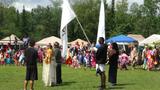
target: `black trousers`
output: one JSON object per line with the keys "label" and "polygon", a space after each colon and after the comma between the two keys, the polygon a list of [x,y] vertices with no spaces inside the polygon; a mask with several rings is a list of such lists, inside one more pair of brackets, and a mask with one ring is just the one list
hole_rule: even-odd
{"label": "black trousers", "polygon": [[56,72],[56,76],[57,84],[61,84],[62,83],[61,72],[62,72],[61,67],[61,63],[57,63]]}
{"label": "black trousers", "polygon": [[108,81],[111,83],[115,83],[116,85],[117,81],[117,67],[111,65],[109,66],[109,70]]}

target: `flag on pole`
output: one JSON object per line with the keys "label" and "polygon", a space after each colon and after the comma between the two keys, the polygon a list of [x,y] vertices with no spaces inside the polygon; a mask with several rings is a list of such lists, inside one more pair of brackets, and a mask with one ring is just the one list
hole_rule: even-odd
{"label": "flag on pole", "polygon": [[69,0],[63,0],[62,10],[61,25],[60,30],[60,34],[62,41],[62,57],[65,57],[67,53],[67,49],[68,47],[67,42],[68,44],[68,40],[67,31],[68,33],[67,28],[67,24],[75,18],[76,16],[74,12],[70,6],[69,2],[67,1]]}
{"label": "flag on pole", "polygon": [[98,31],[97,35],[96,46],[100,45],[99,44],[98,39],[100,38],[98,37],[103,37],[105,40],[105,13],[104,4],[104,0],[101,0],[101,4],[100,11],[99,20]]}

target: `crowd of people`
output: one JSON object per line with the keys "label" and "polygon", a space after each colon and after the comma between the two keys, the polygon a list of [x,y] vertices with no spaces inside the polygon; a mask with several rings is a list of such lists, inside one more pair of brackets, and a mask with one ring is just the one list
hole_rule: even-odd
{"label": "crowd of people", "polygon": [[81,66],[84,66],[86,70],[87,66],[89,68],[95,68],[96,66],[95,56],[96,50],[93,46],[94,45],[84,45],[82,41],[82,43],[76,42],[75,45],[70,46],[70,48],[68,48],[67,56],[66,59],[65,64],[66,64],[76,69],[79,68],[81,68]]}
{"label": "crowd of people", "polygon": [[[127,52],[123,50],[119,50],[120,52],[118,61],[118,65],[119,69],[123,69],[128,70],[127,66],[132,66],[132,69],[135,69],[136,65],[141,65],[143,69],[150,71],[151,70],[156,69],[160,69],[159,67],[160,61],[160,55],[159,48],[155,47],[145,46],[143,49],[138,51],[137,48],[138,47],[132,47],[130,53],[125,53]],[[68,49],[66,58],[67,59],[62,62],[74,68],[76,68],[75,69],[83,67],[88,68],[95,68],[96,66],[96,53],[97,49],[94,44],[90,45],[85,45],[82,43],[76,42],[75,44],[70,46]],[[8,45],[5,45],[1,44],[0,47],[0,65],[13,64],[17,65],[18,66],[24,65],[24,49],[26,48],[19,48],[21,49],[14,48],[18,46],[11,45],[9,42]],[[45,51],[46,47],[42,47],[38,46],[36,48],[38,52],[38,62],[42,64],[45,57]]]}
{"label": "crowd of people", "polygon": [[9,42],[8,45],[2,45],[4,44],[0,45],[0,65],[13,64],[20,65],[24,65],[24,49],[23,48],[18,50],[15,49],[14,46],[12,46]]}
{"label": "crowd of people", "polygon": [[135,66],[142,66],[139,68],[144,68],[142,69],[150,71],[153,70],[159,70],[160,68],[160,51],[159,53],[160,48],[156,47],[147,46],[143,46],[145,47],[141,49],[140,47],[138,51],[138,48],[136,47],[132,47],[130,53],[128,54],[123,50],[120,51],[119,60],[119,67],[122,71],[122,69],[128,70],[127,66],[131,66],[133,70],[137,67]]}
{"label": "crowd of people", "polygon": [[[145,46],[144,48],[138,51],[137,47],[132,47],[130,53],[126,53],[126,51],[124,50],[119,50],[120,52],[118,61],[118,65],[119,69],[123,69],[128,70],[127,66],[132,66],[132,70],[133,68],[134,70],[137,65],[141,65],[143,69],[150,71],[151,70],[156,69],[160,69],[159,67],[160,61],[160,56],[159,48],[155,47]],[[90,45],[85,45],[83,43],[77,42],[73,45],[71,45],[68,49],[67,53],[66,60],[63,60],[63,62],[71,67],[75,68],[75,69],[83,67],[88,68],[95,68],[96,66],[96,53],[97,49],[94,44]],[[1,44],[0,47],[0,65],[13,64],[17,65],[18,66],[24,65],[24,49],[26,48],[21,48],[17,49],[17,46],[11,45],[9,42],[8,45],[5,45]],[[38,52],[38,62],[42,64],[45,57],[45,51],[46,47],[42,47],[38,46],[36,48]]]}
{"label": "crowd of people", "polygon": [[[38,63],[39,63],[43,64],[42,79],[44,82],[45,86],[50,86],[63,83],[62,82],[61,73],[61,65],[62,63],[76,69],[84,67],[84,69],[89,68],[94,68],[96,69],[96,73],[100,74],[101,80],[101,88],[105,88],[106,77],[105,74],[105,67],[106,63],[109,64],[108,83],[109,81],[112,85],[116,85],[117,81],[117,69],[123,70],[128,70],[128,66],[131,66],[133,70],[139,65],[145,70],[151,71],[152,70],[160,70],[160,51],[159,53],[160,48],[156,47],[144,46],[144,48],[139,50],[138,49],[137,47],[133,46],[130,51],[130,53],[126,53],[126,51],[122,49],[123,50],[118,50],[118,44],[114,43],[107,45],[105,44],[103,39],[101,40],[103,41],[99,41],[100,45],[99,47],[96,47],[95,44],[88,45],[84,45],[83,41],[82,43],[77,42],[73,45],[69,46],[67,53],[66,59],[62,58],[61,55],[61,51],[62,49],[57,41],[56,43],[55,41],[54,45],[49,44],[49,45],[43,47],[37,46],[34,47],[37,53]],[[17,49],[17,45],[11,45],[9,42],[7,46],[2,44],[0,46],[0,65],[13,64],[17,65],[18,66],[22,66],[27,65],[26,62],[26,49],[29,47],[21,48]],[[26,80],[30,80],[29,79],[26,73]],[[35,81],[39,78],[35,77]]]}
{"label": "crowd of people", "polygon": [[160,64],[159,66],[160,63],[160,51],[159,53],[160,49],[160,48],[156,47],[153,48],[148,46],[145,46],[145,47],[142,52],[143,67],[143,68],[148,70],[149,71],[154,69],[158,69],[159,71],[160,67],[159,68]]}

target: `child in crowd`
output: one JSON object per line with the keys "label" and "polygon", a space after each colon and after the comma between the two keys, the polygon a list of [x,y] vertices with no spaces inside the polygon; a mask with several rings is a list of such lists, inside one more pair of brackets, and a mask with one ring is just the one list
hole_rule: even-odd
{"label": "child in crowd", "polygon": [[95,51],[96,50],[92,49],[91,54],[91,64],[92,68],[95,68],[96,66],[96,62]]}
{"label": "child in crowd", "polygon": [[11,64],[12,62],[12,52],[11,48],[8,47],[5,54],[5,60],[6,64]]}
{"label": "child in crowd", "polygon": [[90,51],[86,51],[84,59],[85,63],[85,68],[89,67],[90,69],[91,67],[91,58]]}
{"label": "child in crowd", "polygon": [[72,66],[73,67],[76,69],[81,67],[80,66],[79,62],[77,58],[77,57],[76,53],[73,58],[73,59],[72,63],[73,61]]}
{"label": "child in crowd", "polygon": [[24,58],[25,58],[24,54],[24,50],[21,50],[20,52],[19,61],[20,65],[24,65]]}
{"label": "child in crowd", "polygon": [[119,66],[121,70],[123,69],[128,70],[127,67],[127,66],[129,63],[129,57],[124,50],[122,50],[121,55],[119,57]]}
{"label": "child in crowd", "polygon": [[83,64],[84,55],[83,57],[83,51],[79,51],[78,56],[78,60],[80,64]]}
{"label": "child in crowd", "polygon": [[147,69],[147,57],[146,56],[148,48],[146,47],[145,47],[142,52],[142,56],[143,64],[143,69]]}
{"label": "child in crowd", "polygon": [[44,57],[44,53],[42,48],[40,47],[38,47],[38,59],[41,64],[42,62]]}
{"label": "child in crowd", "polygon": [[0,50],[0,64],[3,65],[5,64],[4,57],[2,50]]}
{"label": "child in crowd", "polygon": [[65,63],[70,66],[72,65],[72,60],[70,51],[68,49],[67,53],[66,62]]}
{"label": "child in crowd", "polygon": [[15,65],[19,65],[19,62],[18,62],[20,55],[20,51],[19,51],[15,52],[15,54],[13,56],[13,58]]}
{"label": "child in crowd", "polygon": [[147,60],[147,68],[149,72],[153,67],[154,66],[153,59],[153,55],[152,48],[150,46],[149,49],[148,49],[146,54]]}

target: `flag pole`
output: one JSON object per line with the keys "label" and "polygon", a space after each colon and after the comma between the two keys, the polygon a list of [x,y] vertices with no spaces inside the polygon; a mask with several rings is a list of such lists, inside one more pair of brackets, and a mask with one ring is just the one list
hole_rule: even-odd
{"label": "flag pole", "polygon": [[78,18],[76,16],[76,19],[78,23],[79,24],[81,29],[82,29],[83,33],[85,36],[90,45],[91,45],[91,43],[88,38],[84,30],[84,29],[81,24]]}

